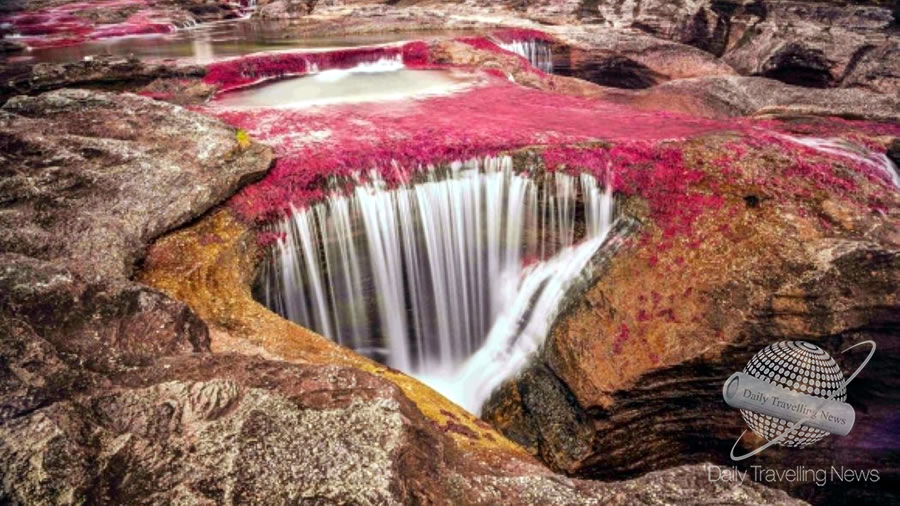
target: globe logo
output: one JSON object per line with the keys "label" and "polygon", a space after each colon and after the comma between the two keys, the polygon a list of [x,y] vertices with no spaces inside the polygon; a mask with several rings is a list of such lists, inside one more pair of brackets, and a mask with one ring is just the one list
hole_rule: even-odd
{"label": "globe logo", "polygon": [[[761,350],[748,363],[743,372],[768,383],[776,385],[794,392],[800,392],[825,399],[835,392],[834,400],[840,402],[846,401],[846,391],[843,374],[834,360],[829,354],[817,346],[804,341],[791,341],[773,344]],[[792,426],[792,422],[766,415],[762,415],[746,409],[740,409],[742,417],[753,432],[760,437],[770,441],[774,440]],[[796,433],[775,444],[791,447],[805,447],[818,441],[830,434],[825,431],[804,426]]]}
{"label": "globe logo", "polygon": [[728,405],[738,409],[750,430],[768,443],[744,455],[736,456],[734,452],[746,432],[737,440],[731,452],[731,459],[738,461],[757,454],[772,445],[801,448],[814,444],[831,434],[845,436],[851,431],[856,417],[854,409],[847,402],[847,385],[858,375],[873,356],[876,346],[873,341],[864,341],[849,347],[844,352],[864,344],[872,345],[868,356],[850,377],[846,379],[835,360],[819,346],[803,341],[787,341],[773,344],[759,351],[747,364],[744,370],[729,377],[723,388],[723,397]]}

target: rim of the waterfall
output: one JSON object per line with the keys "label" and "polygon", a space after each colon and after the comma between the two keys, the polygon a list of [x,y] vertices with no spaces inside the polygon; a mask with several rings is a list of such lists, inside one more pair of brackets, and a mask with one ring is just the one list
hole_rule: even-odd
{"label": "rim of the waterfall", "polygon": [[[472,152],[466,161],[488,157],[510,156],[513,160],[514,171],[520,174],[526,173],[532,178],[540,178],[561,170],[572,175],[587,173],[597,175],[596,168],[587,163],[560,163],[552,166],[548,163],[547,154],[555,151],[583,153],[589,154],[596,151],[607,152],[615,148],[660,150],[679,149],[685,140],[698,141],[705,139],[718,139],[722,141],[747,142],[746,132],[739,127],[732,131],[711,132],[683,140],[670,139],[653,142],[617,142],[605,140],[597,140],[560,145],[548,144],[531,145],[505,150],[486,149],[482,152]],[[379,172],[380,181],[392,189],[404,184],[414,185],[424,183],[436,174],[445,177],[451,173],[451,165],[460,161],[455,159],[450,161],[443,160],[419,165],[412,169],[404,169],[395,164],[391,165],[387,172],[377,170],[359,171],[351,175],[330,175],[305,189],[316,193],[313,198],[299,202],[284,202],[260,215],[254,216],[244,216],[241,212],[236,213],[239,218],[265,233],[266,226],[285,218],[294,207],[312,206],[322,202],[335,193],[347,193],[360,184],[371,183],[371,171]],[[613,191],[622,202],[630,202],[632,197],[641,195],[613,183]],[[860,176],[885,186],[889,185],[884,179],[862,171]],[[755,149],[763,149],[757,141],[747,145]],[[649,212],[643,211],[634,217],[640,219],[645,214],[649,216]],[[263,240],[260,245],[268,246],[268,241]]]}
{"label": "rim of the waterfall", "polygon": [[[234,213],[239,220],[250,226],[259,233],[267,233],[266,227],[280,220],[286,219],[293,209],[311,207],[322,203],[335,194],[349,194],[359,185],[370,184],[376,181],[382,183],[389,189],[396,189],[403,185],[413,186],[430,182],[437,175],[438,181],[451,177],[454,171],[452,166],[457,163],[464,163],[489,157],[494,158],[508,156],[512,159],[514,174],[526,174],[533,179],[542,178],[559,171],[575,176],[591,171],[589,167],[560,167],[549,169],[543,158],[544,152],[557,146],[546,144],[544,145],[531,145],[508,150],[489,150],[483,153],[474,154],[463,161],[457,160],[443,160],[425,164],[419,164],[415,169],[403,169],[395,165],[391,165],[393,177],[384,178],[385,173],[377,169],[363,170],[351,175],[331,175],[306,190],[317,191],[316,196],[301,203],[288,202],[259,216],[249,218],[238,212]],[[602,140],[575,143],[567,146],[576,149],[609,149],[615,146],[613,142]],[[264,241],[260,245],[269,246]],[[523,170],[516,167],[528,167]]]}

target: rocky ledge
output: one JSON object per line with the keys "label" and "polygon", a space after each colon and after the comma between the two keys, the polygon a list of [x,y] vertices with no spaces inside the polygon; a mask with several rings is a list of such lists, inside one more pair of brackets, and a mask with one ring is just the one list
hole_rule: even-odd
{"label": "rocky ledge", "polygon": [[[474,35],[315,56],[338,67],[387,51],[414,68],[466,67],[479,81],[467,94],[425,101],[399,115],[363,105],[314,111],[233,111],[213,102],[187,110],[168,102],[199,104],[216,90],[305,71],[309,54],[256,55],[199,69],[110,60],[6,69],[0,124],[0,504],[110,503],[742,504],[896,500],[887,484],[897,482],[896,385],[900,263],[897,200],[882,154],[896,158],[900,146],[892,53],[897,38],[887,9],[778,2],[638,2],[640,9],[619,9],[610,2],[472,2],[455,10],[334,2],[281,2],[263,4],[261,12],[299,17],[299,33],[442,26],[480,29]],[[621,199],[621,210],[642,225],[640,233],[581,294],[572,295],[540,354],[494,394],[479,420],[410,377],[377,364],[272,314],[252,299],[250,288],[266,239],[259,226],[282,215],[288,205],[319,199],[329,178],[395,162],[407,168],[500,152],[530,162],[530,170],[584,172],[609,178]],[[839,350],[867,338],[879,342],[879,353],[849,391],[860,422],[850,437],[828,439],[802,452],[805,465],[880,469],[882,483],[793,484],[785,491],[708,481],[707,461],[722,466],[744,422],[720,400],[721,382],[765,344],[791,338],[819,343],[847,370],[861,358]],[[499,46],[491,24],[533,27],[536,19],[549,24],[539,38],[567,63],[570,76],[548,76]],[[120,2],[103,24],[127,20],[152,2]],[[790,461],[794,453],[771,447],[753,465]],[[71,85],[131,89],[144,95],[61,88]],[[21,2],[37,10],[58,8],[67,2]],[[219,3],[179,2],[201,9],[224,10]]]}
{"label": "rocky ledge", "polygon": [[[271,163],[271,152],[250,140],[245,133],[206,117],[140,96],[67,89],[9,100],[2,110],[2,252],[0,264],[0,502],[15,504],[144,504],[172,502],[248,503],[459,504],[666,504],[673,503],[796,504],[787,495],[755,485],[739,489],[707,480],[704,466],[679,467],[633,480],[608,484],[559,477],[482,423],[445,401],[425,402],[431,390],[333,346],[313,364],[309,355],[274,354],[245,343],[235,352],[213,351],[210,344],[234,342],[219,334],[239,331],[206,324],[222,321],[209,314],[200,319],[195,310],[146,285],[128,280],[148,241],[203,214],[239,186],[261,176]],[[223,209],[182,232],[190,235],[228,217]],[[159,245],[150,262],[174,262],[191,249],[168,250],[176,256],[159,256],[167,249]],[[202,233],[195,244],[227,245],[226,236]],[[309,350],[311,338],[293,349]],[[199,261],[191,272],[204,272]],[[235,257],[246,263],[253,255]],[[459,440],[482,442],[465,446]]]}

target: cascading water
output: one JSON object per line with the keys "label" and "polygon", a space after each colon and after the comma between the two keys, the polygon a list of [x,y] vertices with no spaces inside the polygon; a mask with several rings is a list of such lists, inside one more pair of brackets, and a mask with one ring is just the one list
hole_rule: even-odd
{"label": "cascading water", "polygon": [[900,174],[895,164],[883,153],[877,153],[852,145],[841,139],[834,139],[811,137],[798,137],[782,134],[781,137],[789,141],[809,147],[824,153],[849,159],[857,163],[868,166],[881,173],[884,177],[892,182],[894,186],[900,188]]}
{"label": "cascading water", "polygon": [[[293,74],[283,74],[278,82],[257,88],[246,86],[238,90],[217,97],[217,104],[224,107],[242,108],[247,107],[300,108],[356,102],[393,101],[449,94],[465,90],[476,82],[470,75],[446,70],[408,70],[404,64],[401,54],[387,55],[346,68],[321,68],[314,53],[306,57],[304,76],[287,78]],[[261,78],[255,82],[260,82],[266,78]]]}
{"label": "cascading water", "polygon": [[499,42],[498,45],[505,50],[515,53],[527,59],[534,66],[547,73],[553,73],[553,61],[551,49],[545,41],[535,40],[518,40],[510,42]]}
{"label": "cascading water", "polygon": [[610,189],[589,175],[546,174],[536,181],[513,170],[511,157],[500,157],[453,164],[443,172],[428,170],[424,181],[390,189],[373,174],[369,182],[360,182],[351,195],[335,195],[310,208],[293,210],[291,216],[274,228],[281,237],[264,267],[259,288],[262,301],[278,313],[359,352],[421,378],[466,407],[477,412],[481,402],[501,379],[516,371],[547,334],[560,299],[598,249],[611,226],[614,202]]}

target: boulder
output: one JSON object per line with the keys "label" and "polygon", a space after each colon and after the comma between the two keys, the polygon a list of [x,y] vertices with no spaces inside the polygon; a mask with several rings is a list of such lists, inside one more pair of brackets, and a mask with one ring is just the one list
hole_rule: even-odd
{"label": "boulder", "polygon": [[198,216],[236,191],[240,186],[263,176],[271,160],[270,151],[224,123],[169,104],[130,94],[112,94],[65,88],[35,97],[20,96],[9,100],[0,110],[0,135],[4,146],[0,169],[4,177],[0,195],[0,250],[60,263],[89,281],[114,281],[127,279],[149,240]]}

